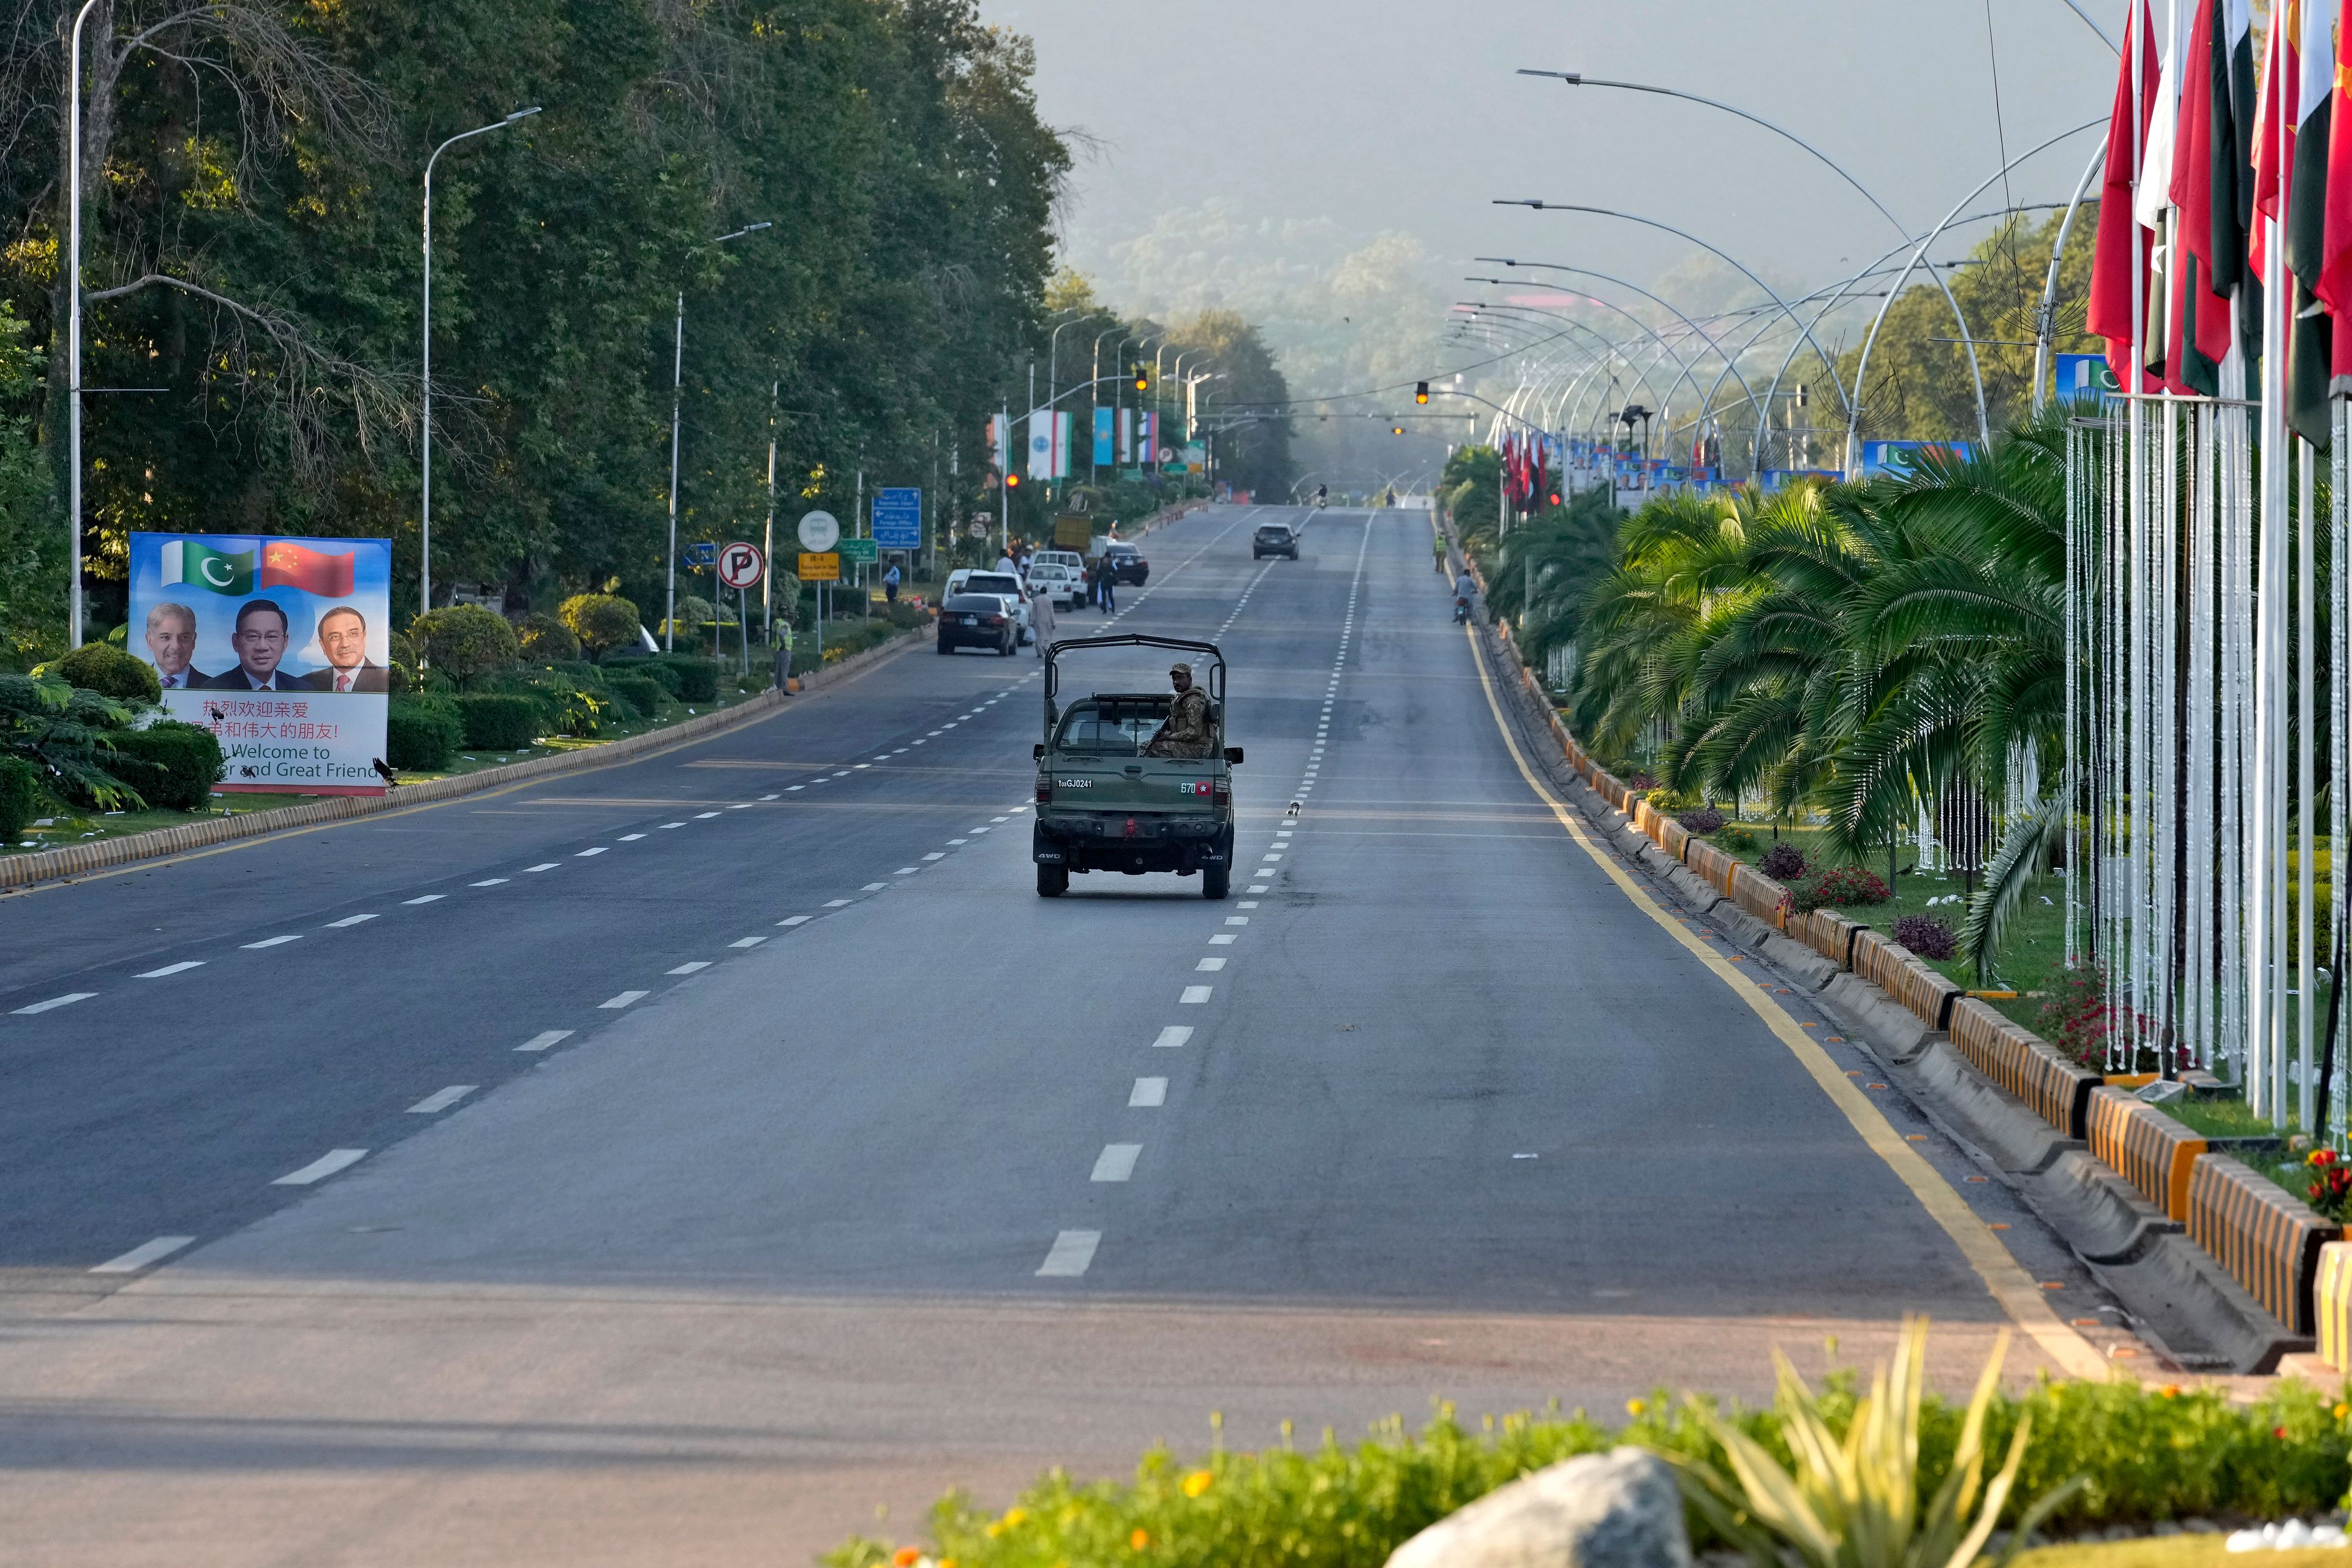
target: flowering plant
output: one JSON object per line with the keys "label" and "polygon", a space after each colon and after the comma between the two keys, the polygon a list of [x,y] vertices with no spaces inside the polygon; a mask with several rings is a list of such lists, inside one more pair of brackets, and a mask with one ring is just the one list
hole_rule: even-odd
{"label": "flowering plant", "polygon": [[1806,860],[1802,853],[1794,844],[1784,841],[1776,844],[1762,857],[1758,868],[1766,876],[1785,884],[1802,877],[1807,869]]}
{"label": "flowering plant", "polygon": [[1809,913],[1824,907],[1870,906],[1886,902],[1892,897],[1885,883],[1873,873],[1860,867],[1849,866],[1829,869],[1813,881],[1790,890],[1790,906],[1798,913]]}
{"label": "flowering plant", "polygon": [[2352,1218],[2352,1164],[2347,1164],[2334,1149],[2323,1148],[2312,1151],[2305,1160],[2305,1168],[2312,1177],[2307,1192],[2312,1208],[2338,1222]]}

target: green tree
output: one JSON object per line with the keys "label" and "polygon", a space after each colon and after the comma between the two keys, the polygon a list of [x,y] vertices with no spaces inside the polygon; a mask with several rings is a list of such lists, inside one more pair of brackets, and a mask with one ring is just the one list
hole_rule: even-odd
{"label": "green tree", "polygon": [[411,624],[409,634],[425,667],[440,673],[462,687],[483,676],[516,664],[520,657],[520,642],[512,626],[501,616],[479,605],[458,605],[419,615]]}
{"label": "green tree", "polygon": [[26,326],[5,300],[0,298],[0,667],[26,668],[62,649],[68,592],[63,519],[56,507],[48,468],[33,439],[42,354],[24,342]]}
{"label": "green tree", "polygon": [[611,648],[636,640],[641,623],[639,608],[629,600],[611,595],[585,594],[564,599],[558,613],[563,626],[569,629],[593,658]]}

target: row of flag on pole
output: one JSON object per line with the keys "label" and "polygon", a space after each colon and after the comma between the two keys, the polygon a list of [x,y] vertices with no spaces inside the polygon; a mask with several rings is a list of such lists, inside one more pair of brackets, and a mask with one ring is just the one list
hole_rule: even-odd
{"label": "row of flag on pole", "polygon": [[1538,498],[1549,495],[1550,478],[1559,471],[1551,437],[1522,433],[1515,430],[1506,434],[1501,453],[1506,498],[1512,505],[1522,510],[1533,510]]}
{"label": "row of flag on pole", "polygon": [[2315,446],[2327,445],[2329,394],[2352,390],[2352,60],[2338,61],[2337,38],[2352,0],[2281,0],[2273,16],[2257,72],[2251,0],[2183,0],[2167,6],[2170,37],[2154,26],[2149,0],[2132,0],[2106,142],[2086,330],[2107,340],[2107,361],[2120,388],[2257,401],[2265,334],[2265,278],[2276,282],[2271,326],[2284,345],[2283,404],[2287,427]]}

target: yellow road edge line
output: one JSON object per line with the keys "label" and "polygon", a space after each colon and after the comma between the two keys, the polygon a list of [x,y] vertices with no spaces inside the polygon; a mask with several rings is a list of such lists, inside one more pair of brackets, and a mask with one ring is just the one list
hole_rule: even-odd
{"label": "yellow road edge line", "polygon": [[1627,871],[1593,843],[1570,809],[1531,768],[1511,732],[1472,626],[1465,626],[1480,684],[1500,734],[1521,776],[1570,837],[1632,901],[1736,994],[1794,1056],[1874,1152],[1883,1160],[1951,1239],[1998,1304],[2030,1339],[2071,1376],[2091,1378],[2112,1375],[2105,1359],[2061,1321],[2038,1285],[1951,1187],[1892,1127],[1814,1040],[1808,1037],[1725,957],[1686,930]]}

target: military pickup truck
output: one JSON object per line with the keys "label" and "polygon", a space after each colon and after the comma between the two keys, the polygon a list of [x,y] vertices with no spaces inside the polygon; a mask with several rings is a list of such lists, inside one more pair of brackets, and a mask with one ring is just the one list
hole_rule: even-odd
{"label": "military pickup truck", "polygon": [[[1046,652],[1043,741],[1034,748],[1037,763],[1033,850],[1039,896],[1057,897],[1067,891],[1072,873],[1115,871],[1132,876],[1155,871],[1201,876],[1203,897],[1222,900],[1229,892],[1235,830],[1230,770],[1244,760],[1243,749],[1224,746],[1225,663],[1214,644],[1134,634],[1056,641]],[[1199,685],[1209,699],[1209,738],[1197,755],[1154,754],[1150,743],[1171,714],[1174,693],[1097,691],[1060,703],[1061,660],[1080,651],[1135,647],[1165,648],[1194,663]]]}

